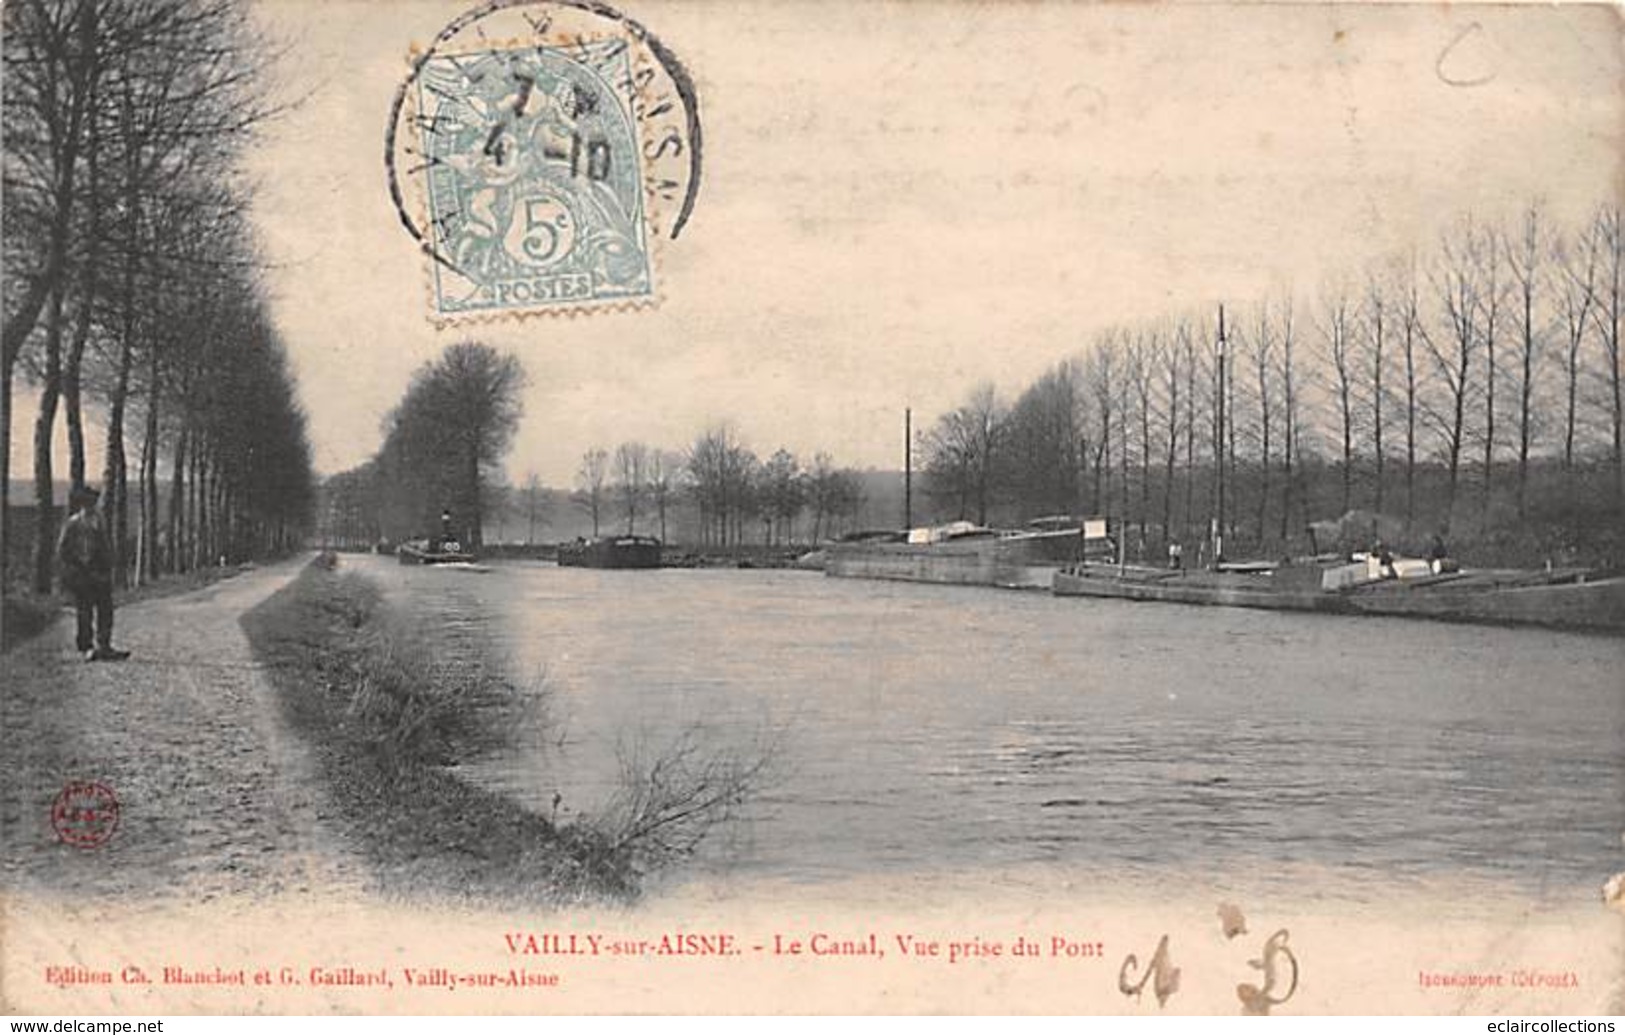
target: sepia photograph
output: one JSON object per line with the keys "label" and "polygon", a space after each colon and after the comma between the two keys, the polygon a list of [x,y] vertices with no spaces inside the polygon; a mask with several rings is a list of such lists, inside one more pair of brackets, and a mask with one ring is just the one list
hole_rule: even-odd
{"label": "sepia photograph", "polygon": [[10,0],[0,6],[4,364],[0,390],[0,1011],[12,1015],[1606,1015],[1625,1009],[1625,24],[1614,4],[1064,2],[1059,0]]}

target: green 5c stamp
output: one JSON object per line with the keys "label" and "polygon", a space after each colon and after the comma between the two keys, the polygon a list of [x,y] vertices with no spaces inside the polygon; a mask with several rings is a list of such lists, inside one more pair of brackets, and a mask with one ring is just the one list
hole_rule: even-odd
{"label": "green 5c stamp", "polygon": [[[454,23],[415,61],[392,114],[387,147],[391,192],[403,222],[429,257],[431,316],[442,321],[646,305],[656,300],[655,239],[676,236],[691,211],[698,185],[699,125],[693,87],[676,59],[644,29],[601,5],[551,2],[488,4]],[[407,201],[403,181],[409,182],[418,204]]]}
{"label": "green 5c stamp", "polygon": [[577,306],[644,299],[653,295],[653,272],[644,216],[640,150],[633,112],[611,82],[628,78],[626,44],[613,39],[569,50],[537,47],[433,58],[417,82],[421,149],[429,165],[426,178],[429,229],[437,250],[450,261],[432,265],[434,305],[444,317],[479,311]]}

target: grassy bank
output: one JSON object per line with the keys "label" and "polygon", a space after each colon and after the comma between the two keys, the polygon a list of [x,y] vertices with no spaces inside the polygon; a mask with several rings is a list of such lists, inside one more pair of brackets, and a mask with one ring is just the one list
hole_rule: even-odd
{"label": "grassy bank", "polygon": [[555,902],[628,897],[636,893],[635,860],[597,829],[581,826],[557,827],[547,818],[460,779],[447,765],[492,746],[491,713],[515,698],[515,690],[491,665],[437,663],[431,647],[382,601],[375,587],[360,576],[339,571],[331,556],[308,567],[295,581],[243,617],[242,623],[258,659],[267,664],[288,720],[313,748],[340,821],[357,851],[370,861],[385,892],[403,894]]}

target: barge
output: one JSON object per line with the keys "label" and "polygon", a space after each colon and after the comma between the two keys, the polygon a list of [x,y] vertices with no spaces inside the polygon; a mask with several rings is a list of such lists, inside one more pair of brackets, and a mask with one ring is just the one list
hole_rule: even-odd
{"label": "barge", "polygon": [[1348,564],[1257,566],[1245,571],[1188,571],[1104,564],[1078,564],[1057,573],[1051,589],[1055,596],[1080,597],[1344,614],[1428,618],[1446,621],[1511,625],[1533,625],[1625,634],[1625,575],[1570,569],[1550,571],[1484,570],[1435,573],[1425,567],[1379,574],[1365,561]]}
{"label": "barge", "polygon": [[557,554],[557,564],[562,567],[581,567],[607,569],[652,569],[661,567],[662,543],[658,538],[640,535],[621,535],[576,540],[572,543],[560,543]]}
{"label": "barge", "polygon": [[1056,572],[1089,556],[1081,529],[998,531],[961,522],[939,527],[833,543],[826,548],[823,565],[826,576],[1049,590]]}

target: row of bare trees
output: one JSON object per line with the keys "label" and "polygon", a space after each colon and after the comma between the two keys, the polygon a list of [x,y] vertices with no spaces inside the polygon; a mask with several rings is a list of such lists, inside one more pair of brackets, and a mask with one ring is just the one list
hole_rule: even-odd
{"label": "row of bare trees", "polygon": [[1622,460],[1620,328],[1624,255],[1619,207],[1603,206],[1577,228],[1557,227],[1537,204],[1501,225],[1462,219],[1443,234],[1436,249],[1378,264],[1358,278],[1329,281],[1311,298],[1282,293],[1238,310],[1192,314],[1102,332],[1082,354],[1055,364],[1007,405],[987,383],[921,433],[917,442],[938,514],[978,520],[1070,513],[1107,513],[1130,527],[1139,546],[1200,536],[1216,518],[1230,542],[1271,549],[1291,543],[1313,519],[1364,511],[1391,515],[1407,529],[1441,529],[1487,537],[1566,514],[1568,549],[1603,554],[1622,545],[1608,529],[1625,527],[1625,464]]}
{"label": "row of bare trees", "polygon": [[[658,529],[658,535],[663,541],[667,536],[668,518],[683,460],[678,454],[636,441],[623,442],[613,451],[595,447],[584,453],[576,477],[575,501],[591,518],[594,536],[599,535],[606,518],[624,518],[626,534],[637,533],[639,517],[643,515],[647,526]],[[651,509],[655,524],[647,525]]]}
{"label": "row of bare trees", "polygon": [[[56,524],[53,438],[61,415],[68,429],[70,482],[91,482],[85,422],[104,413],[103,498],[122,580],[288,548],[307,528],[313,488],[305,426],[285,357],[257,284],[259,261],[245,218],[248,190],[237,170],[238,153],[253,129],[272,113],[262,98],[269,51],[248,27],[252,21],[240,0],[17,0],[4,6],[4,269],[6,304],[0,384],[1,484],[9,485],[14,393],[21,383],[39,390],[33,459],[35,510],[33,588],[49,592]],[[0,564],[11,554],[9,508],[0,507]],[[134,485],[129,473],[131,438],[138,441]]]}
{"label": "row of bare trees", "polygon": [[798,529],[817,541],[855,522],[863,500],[862,482],[854,470],[838,468],[828,453],[818,453],[806,469],[792,452],[781,447],[764,461],[742,441],[729,423],[718,423],[699,434],[686,453],[667,451],[636,442],[623,443],[612,452],[597,447],[584,453],[576,480],[576,501],[592,518],[595,536],[603,519],[611,514],[624,518],[627,534],[637,532],[639,515],[656,517],[660,539],[668,538],[668,517],[675,505],[691,509],[700,546],[740,545],[759,528],[764,546],[798,541]]}

